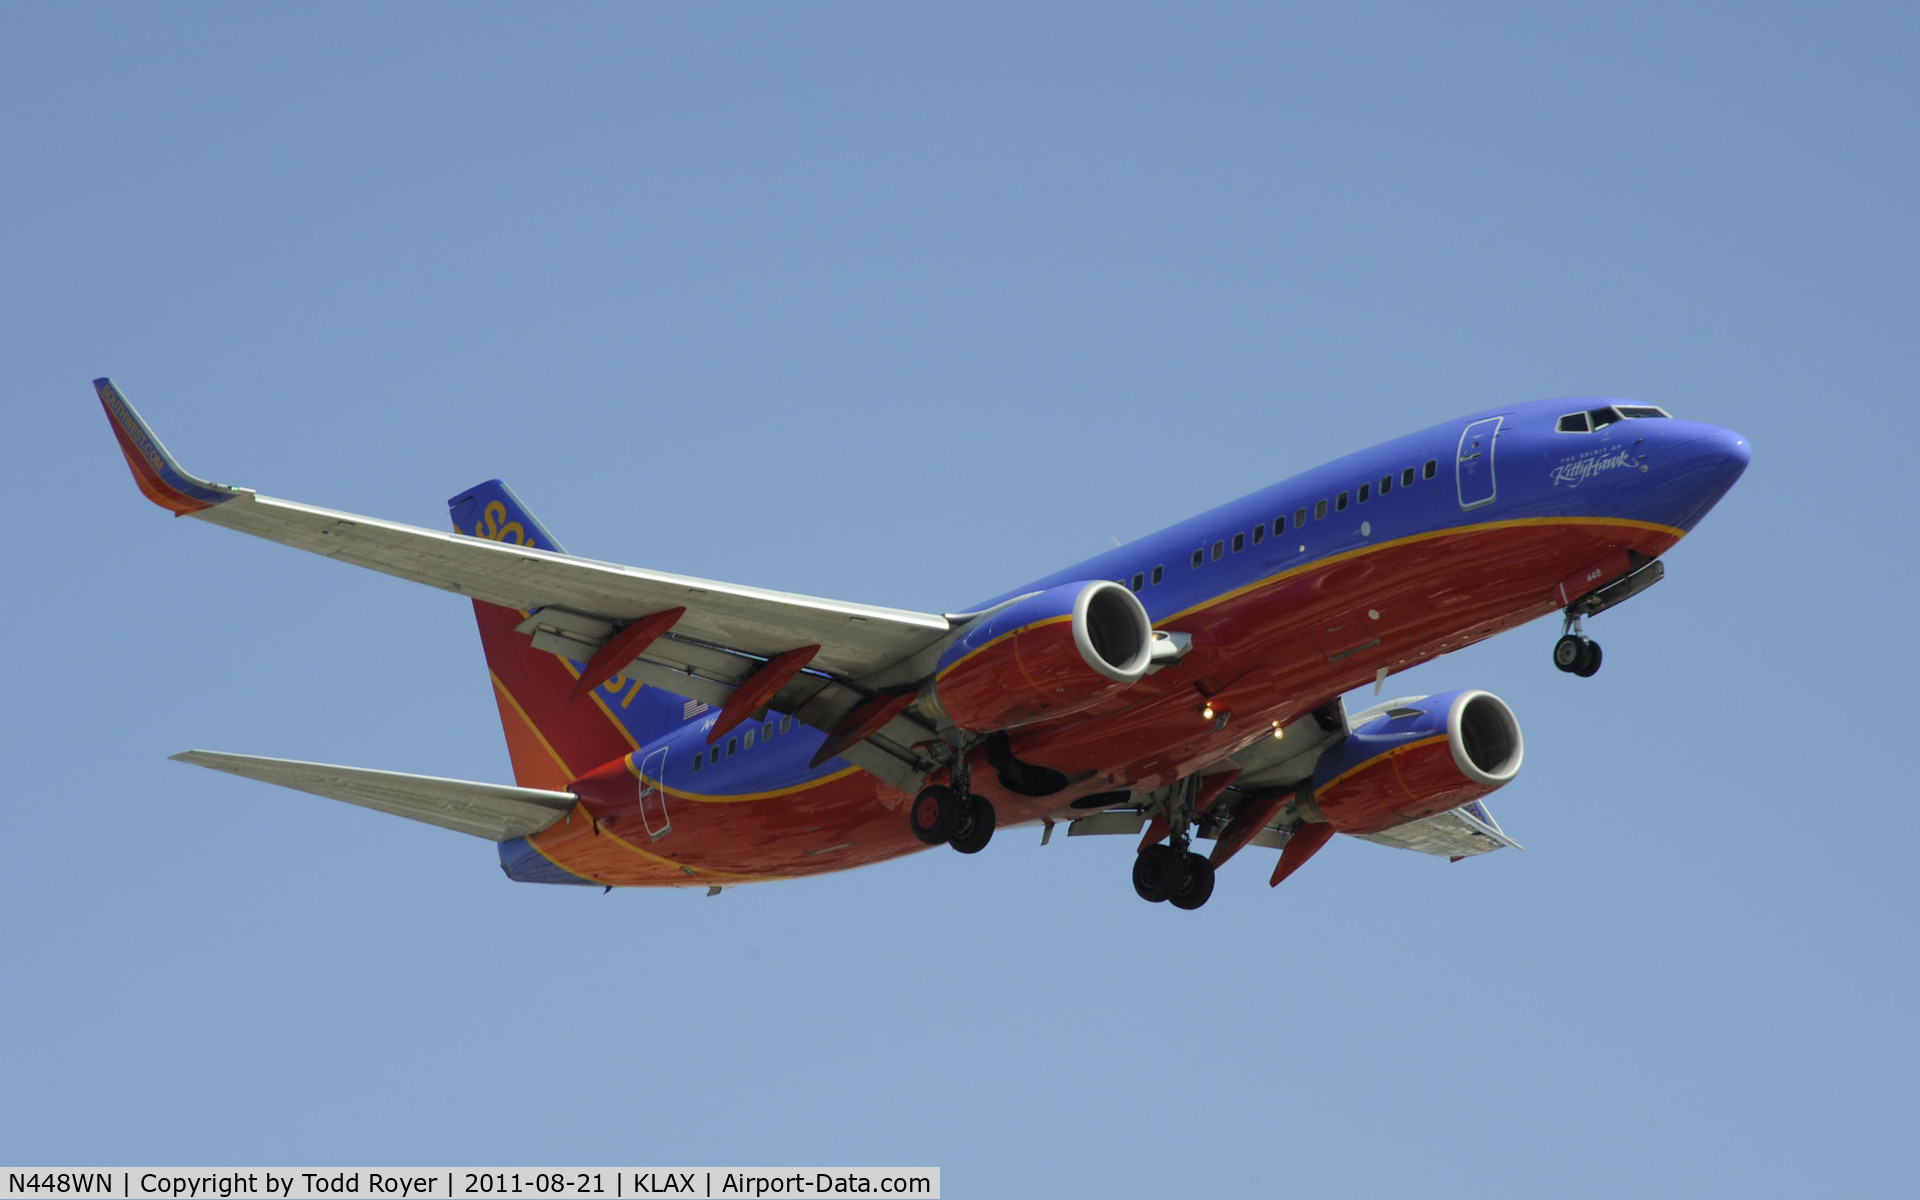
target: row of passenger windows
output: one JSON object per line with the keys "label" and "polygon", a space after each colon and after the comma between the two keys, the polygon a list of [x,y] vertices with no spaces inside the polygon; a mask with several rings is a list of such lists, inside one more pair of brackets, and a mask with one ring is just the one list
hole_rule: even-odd
{"label": "row of passenger windows", "polygon": [[[769,742],[776,733],[776,724],[768,720],[762,727],[749,726],[743,734],[737,734],[728,738],[724,745],[724,756],[731,757],[741,750],[750,750],[756,745],[756,735],[762,743]],[[696,752],[691,761],[691,769],[698,773],[706,763],[717,763],[722,756],[723,746],[716,743],[703,752]],[[792,717],[783,715],[777,723],[777,733],[787,734],[792,726]]]}
{"label": "row of passenger windows", "polygon": [[[1353,500],[1365,504],[1376,492],[1376,485],[1371,481],[1361,484],[1356,491],[1341,491],[1331,502],[1331,511],[1345,511]],[[1203,547],[1192,552],[1191,567],[1197,569],[1210,557],[1214,560],[1222,559],[1227,551],[1227,539],[1213,541],[1210,551]],[[1377,481],[1377,495],[1384,496],[1393,492],[1396,477],[1388,473]],[[1420,479],[1431,480],[1437,476],[1438,459],[1430,459],[1418,470]],[[1251,530],[1251,545],[1261,545],[1268,535],[1269,525],[1264,522]],[[1232,552],[1242,552],[1249,543],[1249,534],[1238,531],[1231,539]],[[1398,481],[1401,487],[1411,487],[1415,481],[1417,468],[1409,466],[1401,471]],[[1321,498],[1312,507],[1312,520],[1325,519],[1329,511],[1329,501]],[[1308,507],[1295,509],[1291,519],[1293,528],[1300,529],[1308,523]],[[1288,518],[1284,515],[1275,518],[1271,524],[1272,536],[1279,537],[1287,529]],[[1138,592],[1149,582],[1146,573],[1135,573],[1128,582],[1131,589]],[[1160,584],[1164,577],[1164,566],[1154,566],[1150,578],[1151,584]]]}

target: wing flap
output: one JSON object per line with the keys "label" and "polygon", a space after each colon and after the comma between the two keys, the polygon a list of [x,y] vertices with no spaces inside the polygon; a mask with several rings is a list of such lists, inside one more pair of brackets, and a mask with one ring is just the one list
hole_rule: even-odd
{"label": "wing flap", "polygon": [[573,794],[370,769],[191,749],[171,756],[177,761],[314,794],[498,842],[531,835],[559,821],[578,802]]}
{"label": "wing flap", "polygon": [[1505,847],[1525,849],[1504,833],[1482,802],[1476,801],[1467,805],[1375,834],[1359,836],[1376,844],[1456,859],[1487,853]]}

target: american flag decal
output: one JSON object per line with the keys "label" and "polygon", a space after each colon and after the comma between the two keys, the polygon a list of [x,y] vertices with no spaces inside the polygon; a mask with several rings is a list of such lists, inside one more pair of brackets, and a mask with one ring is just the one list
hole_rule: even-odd
{"label": "american flag decal", "polygon": [[706,702],[695,700],[688,700],[683,707],[683,720],[692,718],[698,714],[707,710],[709,706]]}

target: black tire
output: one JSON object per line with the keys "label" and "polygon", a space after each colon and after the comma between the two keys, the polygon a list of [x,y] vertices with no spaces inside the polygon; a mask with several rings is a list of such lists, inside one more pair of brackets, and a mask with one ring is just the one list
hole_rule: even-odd
{"label": "black tire", "polygon": [[1590,678],[1599,671],[1602,661],[1602,651],[1599,643],[1588,641],[1585,647],[1586,652],[1581,663],[1573,669],[1577,676],[1584,678]]}
{"label": "black tire", "polygon": [[964,854],[974,854],[985,848],[994,833],[996,822],[995,808],[987,799],[976,794],[970,797],[965,807],[966,811],[949,841],[953,849]]}
{"label": "black tire", "polygon": [[1172,891],[1183,878],[1181,855],[1166,844],[1156,844],[1147,848],[1138,855],[1132,871],[1133,884],[1137,893],[1142,899],[1156,903],[1167,900]]}
{"label": "black tire", "polygon": [[926,845],[938,845],[951,839],[960,823],[962,815],[960,799],[951,789],[940,785],[933,785],[922,790],[915,799],[909,813],[910,825],[915,836]]}
{"label": "black tire", "polygon": [[1189,852],[1184,857],[1183,869],[1181,873],[1182,886],[1167,898],[1173,906],[1185,910],[1197,909],[1206,903],[1213,891],[1215,882],[1214,868],[1206,857],[1197,853]]}
{"label": "black tire", "polygon": [[1554,664],[1560,671],[1572,673],[1577,672],[1586,659],[1586,648],[1589,644],[1585,638],[1570,633],[1561,637],[1555,644],[1552,654]]}

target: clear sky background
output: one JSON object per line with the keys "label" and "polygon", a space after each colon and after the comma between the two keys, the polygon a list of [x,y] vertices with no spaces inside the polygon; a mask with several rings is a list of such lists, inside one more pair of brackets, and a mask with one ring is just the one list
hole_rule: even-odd
{"label": "clear sky background", "polygon": [[[1904,5],[753,6],[8,6],[0,7],[0,393],[14,506],[3,563],[12,631],[0,695],[7,857],[0,890],[0,1156],[8,1164],[940,1165],[948,1195],[1911,1195],[1920,806],[1906,754],[1915,726],[1916,27]],[[1508,400],[1620,394],[1742,431],[1754,465],[1647,594],[1591,623],[1607,664],[1590,682],[1553,671],[1547,620],[1409,673],[1405,691],[1486,686],[1518,711],[1528,762],[1492,807],[1527,849],[1454,864],[1341,839],[1279,890],[1265,886],[1272,852],[1244,853],[1198,914],[1140,903],[1128,884],[1131,842],[1006,831],[977,859],[940,851],[831,878],[725,892],[614,892],[508,884],[484,842],[165,761],[194,746],[504,781],[510,770],[465,601],[163,514],[136,492],[87,382],[111,373],[192,471],[271,494],[441,528],[448,495],[503,476],[575,552],[704,576],[915,609],[954,609],[1369,443]]]}

